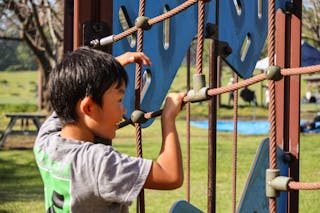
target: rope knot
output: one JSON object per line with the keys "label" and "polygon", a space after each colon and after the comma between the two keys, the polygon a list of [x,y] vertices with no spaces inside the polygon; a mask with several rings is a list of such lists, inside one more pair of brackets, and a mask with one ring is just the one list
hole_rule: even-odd
{"label": "rope knot", "polygon": [[271,80],[277,81],[281,80],[283,76],[282,77],[281,71],[281,67],[277,66],[270,66],[266,69],[265,74],[266,74],[268,79]]}
{"label": "rope knot", "polygon": [[137,123],[142,124],[148,121],[149,120],[145,118],[145,112],[144,112],[140,110],[135,110],[131,115],[131,120],[133,123]]}
{"label": "rope knot", "polygon": [[135,26],[139,28],[144,30],[148,30],[151,29],[152,25],[150,25],[148,21],[150,20],[150,18],[145,16],[140,16],[136,18],[135,22]]}

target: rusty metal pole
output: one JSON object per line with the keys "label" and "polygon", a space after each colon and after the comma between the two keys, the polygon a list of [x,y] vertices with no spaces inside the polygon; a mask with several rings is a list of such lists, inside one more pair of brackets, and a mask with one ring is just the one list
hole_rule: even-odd
{"label": "rusty metal pole", "polygon": [[[217,118],[217,97],[213,96],[209,101],[209,112],[208,143],[208,213],[212,213],[216,212],[216,130],[217,128],[216,124]],[[210,48],[209,83],[209,88],[217,88],[217,49],[218,41],[213,39],[210,43]]]}
{"label": "rusty metal pole", "polygon": [[72,0],[65,0],[64,5],[64,43],[63,52],[65,53],[73,50],[73,32],[74,14],[74,1]]}
{"label": "rusty metal pole", "polygon": [[80,45],[80,41],[81,31],[79,29],[79,25],[81,25],[81,21],[79,17],[79,9],[80,5],[79,5],[81,0],[74,0],[74,17],[73,22],[74,20],[73,27],[73,50],[79,47]]}
{"label": "rusty metal pole", "polygon": [[[187,130],[186,135],[186,199],[189,203],[190,201],[190,118],[190,113],[191,107],[189,101],[186,105],[186,126]],[[188,49],[187,55],[186,59],[187,57],[187,91],[191,90],[190,89],[190,76],[191,70],[190,55],[190,46]]]}
{"label": "rusty metal pole", "polygon": [[[217,136],[216,134],[217,128],[217,96],[213,96],[209,101],[208,130],[208,201],[208,205],[207,209],[208,209],[207,213],[215,213],[216,211],[216,149]],[[218,74],[218,45],[219,41],[216,39],[210,40],[209,61],[209,88],[216,88],[218,84],[218,78],[217,80]],[[215,12],[215,16],[217,27],[219,22],[219,0],[215,0],[215,6],[216,10]],[[219,33],[217,30],[216,34],[216,38],[219,38]]]}
{"label": "rusty metal pole", "polygon": [[[287,140],[284,140],[288,143],[287,148],[289,152],[295,157],[294,161],[290,163],[289,168],[289,176],[293,178],[295,181],[299,181],[299,158],[300,130],[300,101],[301,79],[299,74],[295,76],[290,76],[289,81],[289,89],[288,93],[290,97],[289,120],[287,127],[289,130],[289,134]],[[291,31],[290,63],[290,67],[300,67],[301,49],[301,41],[302,9],[302,0],[294,0],[293,3],[295,7],[295,10],[291,16],[291,26]],[[299,191],[294,190],[289,192],[288,201],[288,212],[294,213],[299,211]],[[291,95],[293,94],[299,94],[297,95]]]}
{"label": "rusty metal pole", "polygon": [[[299,181],[299,150],[300,136],[299,132],[300,118],[300,75],[295,76],[288,76],[276,83],[276,94],[277,102],[276,100],[277,124],[277,145],[292,157],[289,163],[288,176],[293,178],[294,181]],[[276,16],[276,24],[277,28],[276,37],[276,53],[277,57],[276,64],[283,68],[296,67],[300,67],[301,43],[301,22],[302,0],[295,0],[292,2],[287,4],[286,11],[278,10]],[[288,193],[287,210],[288,213],[295,213],[299,211],[299,196],[298,191],[292,191]]]}
{"label": "rusty metal pole", "polygon": [[[91,0],[92,1],[78,0],[74,0],[73,20],[73,50],[84,44],[85,37],[84,32],[84,26],[87,24],[101,24],[99,23],[105,24],[107,29],[104,36],[112,34],[112,30],[113,8],[113,1]],[[103,35],[97,32],[97,37],[102,37]],[[111,53],[111,46],[106,51]]]}

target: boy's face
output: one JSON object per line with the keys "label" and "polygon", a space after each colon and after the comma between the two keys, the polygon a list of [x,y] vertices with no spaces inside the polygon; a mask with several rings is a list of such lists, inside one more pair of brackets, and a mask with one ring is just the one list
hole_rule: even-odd
{"label": "boy's face", "polygon": [[123,115],[126,114],[126,110],[122,102],[124,98],[125,92],[125,88],[126,88],[125,84],[122,84],[121,87],[116,88],[115,84],[109,89],[105,92],[102,98],[102,107],[99,107],[98,111],[98,115],[96,119],[97,125],[95,129],[95,134],[98,136],[108,139],[112,139],[115,137],[116,133],[115,133],[118,128],[118,124],[122,119]]}

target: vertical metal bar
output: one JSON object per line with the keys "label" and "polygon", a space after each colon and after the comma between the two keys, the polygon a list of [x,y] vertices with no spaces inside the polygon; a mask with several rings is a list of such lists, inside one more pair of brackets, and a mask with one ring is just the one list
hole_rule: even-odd
{"label": "vertical metal bar", "polygon": [[[186,126],[187,130],[186,135],[186,199],[189,203],[190,201],[190,104],[189,101],[186,105]],[[187,91],[191,90],[190,89],[190,72],[191,74],[190,65],[190,46],[187,53]]]}
{"label": "vertical metal bar", "polygon": [[[208,145],[208,213],[212,213],[216,212],[216,137],[217,105],[217,97],[215,96],[209,100],[209,114]],[[217,50],[218,40],[210,40],[210,49],[209,72],[209,88],[216,88],[217,82]]]}
{"label": "vertical metal bar", "polygon": [[[299,94],[297,95],[291,95],[289,101],[290,101],[289,116],[289,122],[287,128],[289,128],[288,143],[288,151],[295,156],[295,160],[289,166],[289,170],[288,175],[293,178],[294,181],[299,181],[299,160],[300,128],[300,93],[301,83],[300,74],[295,76],[289,76],[290,84],[288,94]],[[301,49],[301,37],[302,13],[302,0],[293,0],[293,4],[295,5],[295,13],[291,15],[291,33],[290,38],[291,36],[290,59],[290,67],[300,67]],[[299,210],[299,191],[294,190],[289,192],[288,199],[288,212],[293,213],[297,213]]]}
{"label": "vertical metal bar", "polygon": [[[277,140],[277,144],[282,150],[284,147],[283,141],[284,133],[284,106],[284,98],[285,94],[284,87],[284,79],[280,79],[282,80],[275,82],[275,93],[276,103],[276,114],[277,122],[276,120],[277,137],[276,135]],[[277,54],[276,65],[277,65],[281,67],[285,67],[285,51],[286,47],[285,38],[286,31],[285,26],[286,26],[285,15],[282,10],[278,10],[276,13],[276,24],[277,28],[276,33],[276,56]]]}
{"label": "vertical metal bar", "polygon": [[[300,137],[299,133],[300,113],[300,76],[288,76],[276,83],[277,111],[277,144],[282,148],[284,152],[290,152],[295,158],[295,160],[289,164],[288,176],[293,178],[295,181],[299,181],[299,145]],[[301,29],[301,12],[302,4],[301,0],[294,0],[295,10],[295,14],[289,14],[291,13],[284,14],[281,10],[277,11],[277,31],[276,38],[277,42],[276,45],[277,65],[278,65],[284,68],[293,67],[300,67]],[[288,193],[287,212],[294,213],[298,212],[299,208],[299,197],[298,191],[293,191]]]}
{"label": "vertical metal bar", "polygon": [[[74,18],[73,35],[74,33],[73,40],[73,49],[75,49],[83,45],[83,24],[88,21],[96,22],[100,22],[100,8],[101,10],[100,0],[93,0],[89,1],[81,0],[74,0]],[[108,6],[112,5],[112,2],[109,2]],[[106,6],[106,4],[103,5]]]}
{"label": "vertical metal bar", "polygon": [[[207,209],[208,209],[207,213],[216,213],[216,147],[216,142],[217,137],[216,133],[217,127],[216,123],[217,119],[217,97],[215,96],[209,100],[209,107],[208,130],[208,205]],[[214,39],[215,40],[210,40],[209,61],[209,88],[215,88],[217,85],[217,69],[218,63],[217,65],[218,45],[218,40]],[[215,7],[216,9],[215,13],[216,25],[219,26],[219,0],[215,0]],[[219,30],[216,33],[217,38],[219,38]]]}
{"label": "vertical metal bar", "polygon": [[80,43],[79,38],[81,35],[81,33],[79,31],[79,25],[81,24],[79,15],[80,17],[79,5],[81,0],[74,0],[74,15],[73,32],[73,50],[77,48],[78,48]]}
{"label": "vertical metal bar", "polygon": [[[108,33],[109,35],[113,34],[113,1],[108,1],[100,0],[100,21],[107,24],[108,28]],[[111,54],[112,52],[112,45],[108,45],[108,47],[106,47],[106,51]]]}
{"label": "vertical metal bar", "polygon": [[74,1],[72,0],[65,0],[64,5],[64,45],[63,49],[64,53],[68,52],[73,50],[73,30],[74,12]]}
{"label": "vertical metal bar", "polygon": [[[233,117],[234,117],[233,122],[234,122],[233,127],[234,128],[233,135],[233,164],[232,169],[233,167],[233,171],[232,192],[232,212],[236,212],[236,205],[237,179],[237,138],[238,140],[237,135],[238,131],[237,127],[238,117],[238,90],[235,90],[233,93],[234,98],[233,103],[234,110]],[[237,82],[238,82],[238,76],[235,72],[234,74],[234,81]]]}
{"label": "vertical metal bar", "polygon": [[[285,87],[286,83],[284,82],[287,81],[283,78],[282,80],[275,82],[276,116],[277,142],[276,140],[277,144],[283,151],[285,146],[284,144],[285,130],[284,128],[286,116],[285,115],[285,104],[286,94]],[[286,14],[281,10],[276,11],[276,25],[277,29],[276,34],[276,65],[283,67],[287,67],[286,62],[286,53],[285,51],[287,47],[288,43],[285,42],[287,32],[286,25],[287,25],[286,20]]]}

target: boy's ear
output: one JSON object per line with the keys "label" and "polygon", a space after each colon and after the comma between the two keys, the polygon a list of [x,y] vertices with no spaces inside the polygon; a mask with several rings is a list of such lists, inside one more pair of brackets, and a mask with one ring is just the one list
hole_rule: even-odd
{"label": "boy's ear", "polygon": [[92,112],[94,105],[94,103],[91,97],[88,96],[84,98],[80,101],[80,111],[85,114],[90,115]]}

